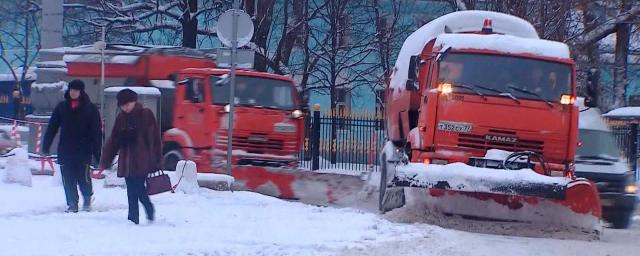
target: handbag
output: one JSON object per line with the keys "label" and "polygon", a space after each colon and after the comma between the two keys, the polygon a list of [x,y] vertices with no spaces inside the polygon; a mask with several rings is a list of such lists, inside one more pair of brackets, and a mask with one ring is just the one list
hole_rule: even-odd
{"label": "handbag", "polygon": [[146,189],[147,195],[153,195],[161,193],[170,191],[173,193],[175,192],[170,180],[169,176],[161,170],[155,172],[149,173],[146,179]]}

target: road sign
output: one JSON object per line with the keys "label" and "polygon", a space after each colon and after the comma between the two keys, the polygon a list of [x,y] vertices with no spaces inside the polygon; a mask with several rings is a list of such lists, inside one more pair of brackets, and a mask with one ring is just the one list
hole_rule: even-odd
{"label": "road sign", "polygon": [[[250,49],[237,49],[235,62],[237,68],[251,69],[254,65],[254,51]],[[218,48],[216,55],[216,65],[221,68],[231,68],[232,66],[231,62],[232,56],[232,50],[229,48]]]}
{"label": "road sign", "polygon": [[218,20],[217,27],[217,35],[220,40],[224,45],[228,47],[232,47],[233,35],[233,16],[236,15],[237,19],[237,47],[241,47],[247,45],[251,41],[254,31],[253,21],[251,20],[250,16],[243,11],[238,9],[232,9],[221,14]]}

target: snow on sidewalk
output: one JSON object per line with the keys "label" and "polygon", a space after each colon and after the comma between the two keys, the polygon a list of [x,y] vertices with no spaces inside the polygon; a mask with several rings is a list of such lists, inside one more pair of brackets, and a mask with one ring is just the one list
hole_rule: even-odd
{"label": "snow on sidewalk", "polygon": [[16,185],[0,184],[0,231],[0,243],[8,246],[1,246],[3,255],[152,255],[162,254],[176,255],[208,253],[223,255],[325,255],[347,247],[362,246],[367,243],[397,239],[398,237],[411,238],[416,232],[406,232],[411,226],[393,224],[374,215],[356,210],[307,206],[299,203],[285,201],[248,192],[225,192],[202,189],[195,195],[175,194],[167,193],[151,197],[157,209],[157,219],[155,223],[147,224],[141,211],[142,224],[136,227],[127,220],[126,190],[119,188],[102,189],[101,181],[94,181],[95,196],[94,211],[71,214],[64,213],[64,194],[61,187],[52,187],[49,176],[35,176],[33,188]]}
{"label": "snow on sidewalk", "polygon": [[119,188],[102,188],[102,181],[94,180],[95,196],[94,211],[71,214],[64,213],[64,194],[61,187],[52,185],[51,176],[34,176],[32,188],[11,184],[0,183],[0,255],[493,255],[497,254],[510,255],[631,255],[640,250],[640,221],[630,230],[605,230],[602,241],[559,240],[544,238],[530,238],[473,233],[443,228],[414,220],[400,221],[350,208],[317,207],[277,199],[250,192],[235,192],[200,189],[197,194],[167,193],[151,197],[158,212],[156,223],[148,224],[141,211],[142,224],[136,227],[127,220],[126,190]]}

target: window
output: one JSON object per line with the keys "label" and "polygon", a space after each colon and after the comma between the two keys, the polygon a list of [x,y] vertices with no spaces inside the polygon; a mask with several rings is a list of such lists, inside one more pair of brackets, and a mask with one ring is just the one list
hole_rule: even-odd
{"label": "window", "polygon": [[186,89],[185,100],[191,101],[193,103],[200,103],[204,101],[204,91],[205,89],[203,80],[199,78],[189,78],[186,83]]}
{"label": "window", "polygon": [[[288,110],[292,110],[296,107],[294,100],[294,89],[293,84],[289,81],[266,78],[246,76],[236,76],[235,99],[235,103],[239,105]],[[228,104],[229,100],[229,83],[230,79],[226,79],[220,80],[220,76],[211,76],[212,95],[214,104]]]}
{"label": "window", "polygon": [[438,82],[445,82],[453,84],[454,92],[467,93],[475,93],[470,87],[486,95],[503,96],[509,93],[519,98],[535,100],[543,100],[554,102],[559,102],[563,94],[572,94],[572,65],[556,62],[546,61],[529,58],[484,54],[451,53],[440,62]]}
{"label": "window", "polygon": [[339,19],[337,38],[337,43],[338,47],[345,47],[349,46],[351,37],[351,17],[346,15]]}

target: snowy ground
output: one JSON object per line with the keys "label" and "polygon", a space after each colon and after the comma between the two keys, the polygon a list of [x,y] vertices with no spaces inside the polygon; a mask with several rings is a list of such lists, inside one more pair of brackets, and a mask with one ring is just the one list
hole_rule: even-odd
{"label": "snowy ground", "polygon": [[[72,214],[64,214],[64,194],[61,187],[54,185],[52,176],[34,176],[32,188],[0,183],[0,255],[245,255],[493,255],[497,252],[506,255],[632,255],[640,251],[640,220],[629,230],[605,230],[601,241],[569,240],[494,235],[507,226],[475,221],[445,221],[458,224],[448,229],[433,225],[433,218],[424,218],[420,208],[406,207],[381,216],[367,210],[347,208],[316,207],[294,202],[289,202],[249,192],[214,191],[203,188],[196,194],[167,193],[151,197],[157,209],[157,221],[136,226],[126,220],[126,191],[121,188],[104,188],[101,180],[95,180],[95,211]],[[460,231],[465,225],[474,226],[471,232]]]}

